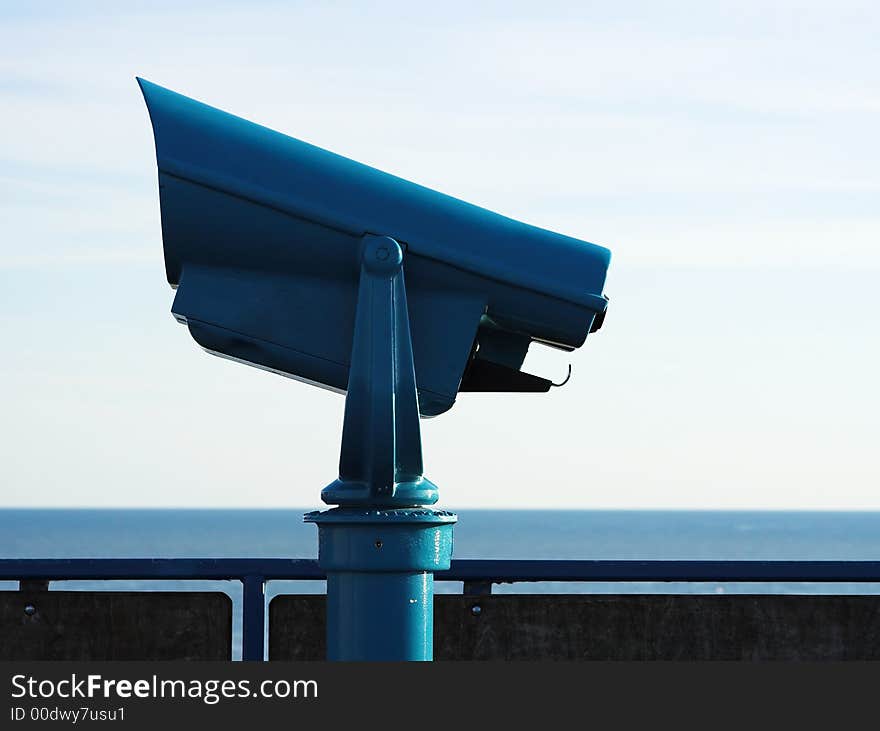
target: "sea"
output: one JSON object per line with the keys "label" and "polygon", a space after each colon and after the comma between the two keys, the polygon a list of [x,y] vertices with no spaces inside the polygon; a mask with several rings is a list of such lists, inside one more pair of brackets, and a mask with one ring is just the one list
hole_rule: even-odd
{"label": "sea", "polygon": [[[454,533],[454,558],[611,559],[689,559],[880,560],[880,512],[600,511],[462,510]],[[317,550],[316,527],[302,522],[304,509],[249,510],[81,509],[76,510],[0,509],[0,558],[244,557],[315,558]],[[880,594],[880,585],[865,583],[820,584],[814,583],[763,584],[759,583],[570,583],[547,582],[495,586],[495,593],[789,593]],[[54,590],[172,590],[225,591],[233,600],[233,645],[239,646],[241,629],[241,590],[238,582],[77,581],[52,583]],[[324,582],[278,582],[267,584],[267,602],[280,593],[323,593]],[[462,592],[461,583],[437,582],[437,592]],[[0,581],[0,590],[15,590],[16,583]]]}

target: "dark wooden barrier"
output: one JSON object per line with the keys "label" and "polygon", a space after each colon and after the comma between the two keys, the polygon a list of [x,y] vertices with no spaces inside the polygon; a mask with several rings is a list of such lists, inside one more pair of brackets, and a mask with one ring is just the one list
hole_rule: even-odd
{"label": "dark wooden barrier", "polygon": [[192,592],[95,592],[31,591],[0,592],[0,660],[227,660],[231,658],[232,636],[232,604],[229,596],[222,593]]}
{"label": "dark wooden barrier", "polygon": [[[440,660],[716,660],[748,661],[767,660],[880,660],[880,596],[767,595],[530,595],[481,596],[439,595],[435,598],[435,659]],[[278,595],[270,604],[269,658],[273,660],[323,660],[325,644],[324,596]]]}

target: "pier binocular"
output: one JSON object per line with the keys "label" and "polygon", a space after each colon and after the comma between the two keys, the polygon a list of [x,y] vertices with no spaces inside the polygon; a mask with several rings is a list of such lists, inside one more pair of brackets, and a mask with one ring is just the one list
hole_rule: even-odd
{"label": "pier binocular", "polygon": [[572,351],[601,326],[607,302],[602,292],[611,253],[603,247],[531,226],[407,181],[224,112],[151,83],[139,80],[152,119],[158,164],[162,230],[167,278],[176,291],[172,312],[186,326],[197,343],[210,352],[334,390],[347,389],[363,246],[370,236],[392,237],[401,247],[420,415],[433,416],[450,409],[460,391],[540,392],[549,389],[549,381],[520,371],[529,346],[534,341]]}

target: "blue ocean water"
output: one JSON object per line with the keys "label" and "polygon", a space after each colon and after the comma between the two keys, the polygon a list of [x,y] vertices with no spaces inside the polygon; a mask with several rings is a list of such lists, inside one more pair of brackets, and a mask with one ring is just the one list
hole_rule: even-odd
{"label": "blue ocean water", "polygon": [[[461,510],[455,532],[455,558],[660,559],[745,559],[880,560],[880,512],[557,511],[507,511]],[[316,527],[302,523],[303,510],[0,510],[0,558],[148,557],[316,557]],[[880,593],[880,584],[696,584],[647,582],[570,584],[556,583],[503,585],[494,589],[499,593],[564,592],[607,592]],[[236,582],[160,582],[118,581],[110,582],[54,582],[55,589],[166,589],[227,591],[234,601],[234,643],[240,635],[240,588]],[[324,582],[270,582],[266,600],[279,593],[323,593]],[[439,592],[461,592],[461,584],[438,582]],[[0,589],[16,589],[13,582],[0,582]]]}
{"label": "blue ocean water", "polygon": [[[455,533],[456,558],[527,558],[804,559],[880,559],[880,512],[566,511],[460,510]],[[256,556],[279,557],[314,557],[316,550],[316,528],[301,521],[305,509],[243,510],[88,509],[78,510],[0,509],[0,557],[15,557]]]}

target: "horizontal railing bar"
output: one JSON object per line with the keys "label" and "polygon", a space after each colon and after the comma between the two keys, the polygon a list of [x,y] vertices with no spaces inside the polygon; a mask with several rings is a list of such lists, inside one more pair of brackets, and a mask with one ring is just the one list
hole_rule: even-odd
{"label": "horizontal railing bar", "polygon": [[0,580],[40,578],[54,580],[240,580],[248,576],[257,576],[267,580],[281,579],[300,580],[322,580],[326,577],[314,559],[223,558],[217,559],[193,558],[160,558],[154,559],[132,558],[90,558],[86,559],[0,559]]}
{"label": "horizontal railing bar", "polygon": [[437,580],[486,581],[502,583],[552,581],[557,582],[880,582],[880,561],[704,560],[454,560],[450,572],[439,572],[435,575]]}
{"label": "horizontal railing bar", "polygon": [[[435,572],[438,581],[454,581],[502,583],[531,582],[731,582],[880,582],[880,561],[700,560],[491,560],[458,559],[452,562],[451,570]],[[242,580],[245,576],[267,580],[322,580],[326,577],[315,559],[233,558],[208,559],[204,558],[89,558],[85,559],[0,559],[0,580],[216,580]]]}

